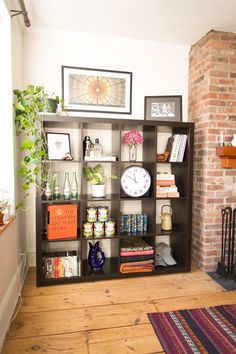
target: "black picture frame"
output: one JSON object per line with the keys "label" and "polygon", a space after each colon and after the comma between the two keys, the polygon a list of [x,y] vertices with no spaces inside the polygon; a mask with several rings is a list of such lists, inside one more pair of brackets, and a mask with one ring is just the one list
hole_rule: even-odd
{"label": "black picture frame", "polygon": [[67,66],[62,66],[62,97],[64,110],[69,111],[92,112],[123,114],[131,114],[132,110],[132,72],[108,70],[102,69],[87,68]]}
{"label": "black picture frame", "polygon": [[48,159],[53,160],[65,160],[67,154],[71,154],[70,135],[69,133],[46,132],[46,136],[48,151]]}
{"label": "black picture frame", "polygon": [[145,96],[144,103],[144,119],[147,120],[170,121],[177,121],[181,122],[182,120],[182,96],[180,95],[176,95],[174,96]]}

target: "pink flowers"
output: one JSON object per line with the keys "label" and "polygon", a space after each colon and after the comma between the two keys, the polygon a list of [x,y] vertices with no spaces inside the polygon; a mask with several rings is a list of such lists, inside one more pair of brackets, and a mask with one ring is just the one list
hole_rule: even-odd
{"label": "pink flowers", "polygon": [[123,137],[123,143],[130,145],[142,144],[144,141],[143,137],[142,136],[137,130],[133,129],[125,133]]}

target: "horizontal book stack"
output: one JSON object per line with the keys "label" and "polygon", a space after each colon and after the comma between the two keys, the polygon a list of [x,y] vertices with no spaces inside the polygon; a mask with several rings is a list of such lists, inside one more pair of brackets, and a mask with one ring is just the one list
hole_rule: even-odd
{"label": "horizontal book stack", "polygon": [[175,176],[174,174],[166,173],[157,173],[156,176],[156,197],[160,198],[164,198],[169,197],[169,198],[178,197],[180,196],[176,184],[175,180]]}
{"label": "horizontal book stack", "polygon": [[172,146],[170,155],[169,160],[169,162],[183,162],[184,156],[187,140],[187,135],[185,134],[174,134],[173,136],[168,139],[170,139],[169,144],[170,146],[170,141],[172,142]]}
{"label": "horizontal book stack", "polygon": [[43,256],[43,267],[46,279],[54,279],[67,277],[78,276],[78,265],[79,265],[76,251],[69,251],[65,252],[60,252],[44,253]]}

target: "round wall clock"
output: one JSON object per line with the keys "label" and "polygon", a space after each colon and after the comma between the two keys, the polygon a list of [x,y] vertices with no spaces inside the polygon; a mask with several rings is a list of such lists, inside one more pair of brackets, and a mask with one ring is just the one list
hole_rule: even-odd
{"label": "round wall clock", "polygon": [[144,195],[149,189],[151,185],[151,179],[150,175],[148,171],[142,167],[138,166],[130,166],[122,171],[121,180],[121,187],[125,194],[126,194],[131,197],[139,197]]}

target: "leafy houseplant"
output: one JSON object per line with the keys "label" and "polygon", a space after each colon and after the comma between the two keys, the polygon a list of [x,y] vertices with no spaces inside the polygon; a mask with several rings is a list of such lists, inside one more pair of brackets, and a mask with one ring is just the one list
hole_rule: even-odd
{"label": "leafy houseplant", "polygon": [[29,195],[29,188],[31,184],[34,184],[41,189],[43,183],[39,181],[39,175],[41,175],[42,181],[47,179],[46,178],[47,173],[45,165],[41,162],[46,158],[47,143],[43,127],[43,122],[42,115],[39,114],[43,109],[48,98],[42,86],[38,86],[28,85],[25,90],[14,90],[16,100],[14,104],[15,112],[16,136],[22,135],[25,137],[21,143],[21,149],[24,153],[24,157],[22,158],[18,172],[23,179],[24,180],[22,186],[25,193],[25,197]]}
{"label": "leafy houseplant", "polygon": [[[105,177],[102,165],[98,164],[93,167],[85,167],[83,168],[83,172],[87,180],[92,186],[92,192],[94,197],[104,197],[105,193],[105,182],[106,182],[108,178],[115,179],[118,177],[114,175],[111,175],[107,177]],[[100,188],[98,187],[96,186],[100,186]]]}

